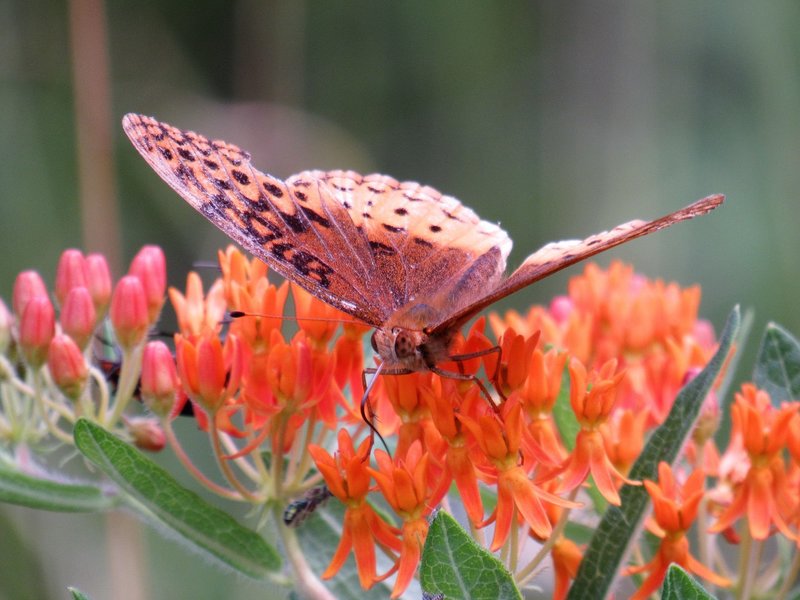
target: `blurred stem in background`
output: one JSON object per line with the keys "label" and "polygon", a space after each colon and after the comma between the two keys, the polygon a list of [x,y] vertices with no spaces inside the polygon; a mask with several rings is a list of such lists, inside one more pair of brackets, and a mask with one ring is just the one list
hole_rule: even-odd
{"label": "blurred stem in background", "polygon": [[[113,272],[120,272],[121,260],[121,234],[119,226],[119,211],[116,193],[112,127],[115,122],[112,116],[110,74],[106,12],[103,0],[72,0],[69,6],[71,53],[77,150],[78,184],[82,245],[85,250],[103,253],[107,258]],[[147,580],[141,527],[132,516],[117,511],[106,512],[106,532],[108,576],[115,597],[127,600],[141,600],[147,597]]]}

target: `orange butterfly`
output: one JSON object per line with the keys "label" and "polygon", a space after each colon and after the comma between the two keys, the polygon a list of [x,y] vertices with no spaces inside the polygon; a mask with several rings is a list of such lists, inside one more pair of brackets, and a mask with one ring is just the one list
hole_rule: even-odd
{"label": "orange butterfly", "polygon": [[304,171],[283,181],[255,169],[248,154],[234,145],[179,129],[146,116],[127,114],[123,120],[124,130],[144,159],[185,200],[234,240],[279,273],[329,304],[376,328],[371,341],[382,363],[370,373],[401,374],[425,370],[460,379],[474,377],[440,370],[438,363],[459,358],[451,356],[451,344],[460,327],[490,304],[574,263],[625,242],[713,210],[725,200],[723,195],[713,195],[654,221],[631,221],[586,239],[551,243],[532,254],[510,276],[503,275],[513,242],[499,226],[480,219],[470,208],[430,187],[377,174],[363,176],[351,171]]}

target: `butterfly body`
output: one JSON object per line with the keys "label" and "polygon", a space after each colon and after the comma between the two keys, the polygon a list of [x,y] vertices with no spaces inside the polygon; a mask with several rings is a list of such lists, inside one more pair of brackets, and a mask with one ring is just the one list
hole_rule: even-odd
{"label": "butterfly body", "polygon": [[384,174],[361,175],[352,171],[304,171],[283,181],[253,168],[249,154],[233,145],[179,129],[148,117],[129,113],[123,120],[124,129],[136,148],[156,172],[190,204],[235,241],[269,265],[275,271],[336,308],[376,328],[372,341],[387,373],[433,370],[450,356],[452,341],[462,325],[492,303],[565,267],[617,245],[709,211],[723,202],[723,195],[710,196],[655,221],[632,221],[583,240],[550,243],[528,257],[516,271],[504,276],[512,241],[500,227],[482,219],[454,198],[414,182],[400,182]]}

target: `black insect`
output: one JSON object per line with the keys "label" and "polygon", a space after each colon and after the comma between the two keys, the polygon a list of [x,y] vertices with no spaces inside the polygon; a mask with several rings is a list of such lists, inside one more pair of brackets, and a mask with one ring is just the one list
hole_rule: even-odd
{"label": "black insect", "polygon": [[287,505],[283,514],[283,520],[286,526],[291,527],[297,527],[307,519],[321,506],[327,502],[333,495],[327,486],[322,485],[310,489],[301,496]]}

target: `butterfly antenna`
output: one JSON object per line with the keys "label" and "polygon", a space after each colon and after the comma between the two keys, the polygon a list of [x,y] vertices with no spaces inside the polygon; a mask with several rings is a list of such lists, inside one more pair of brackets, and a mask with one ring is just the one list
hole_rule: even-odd
{"label": "butterfly antenna", "polygon": [[339,319],[319,317],[304,317],[281,315],[273,315],[247,312],[239,310],[229,311],[229,316],[231,320],[247,317],[274,318],[284,320],[304,321],[327,322],[332,322],[346,324],[363,324],[363,322],[355,320]]}
{"label": "butterfly antenna", "polygon": [[197,260],[192,263],[193,268],[198,269],[212,269],[217,271],[221,271],[221,269],[218,262],[205,260]]}
{"label": "butterfly antenna", "polygon": [[[386,442],[373,423],[375,414],[369,401],[369,395],[379,376],[383,368],[385,363],[381,363],[373,373],[373,377],[367,386],[361,400],[360,407],[360,412],[362,419],[370,429],[370,451],[374,444],[374,439],[376,435],[387,452],[391,457],[391,453]],[[369,456],[368,452],[365,459]]]}

